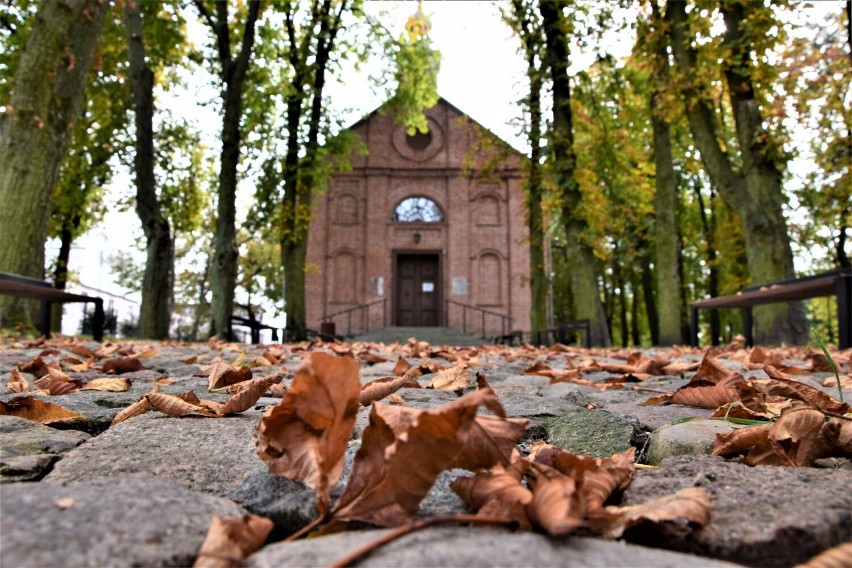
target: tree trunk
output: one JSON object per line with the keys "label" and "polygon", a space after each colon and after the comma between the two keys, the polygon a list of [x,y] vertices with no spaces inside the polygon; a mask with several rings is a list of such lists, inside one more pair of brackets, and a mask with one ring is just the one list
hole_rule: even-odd
{"label": "tree trunk", "polygon": [[[696,58],[687,34],[685,3],[669,0],[665,17],[670,21],[671,45],[683,78],[686,112],[691,131],[708,175],[730,207],[737,211],[742,221],[746,243],[749,273],[753,281],[758,284],[791,278],[795,276],[789,237],[782,210],[781,172],[774,161],[753,89],[750,72],[751,58],[751,43],[744,33],[745,7],[739,4],[722,2],[721,9],[726,28],[724,43],[731,51],[731,56],[725,64],[724,74],[730,95],[742,161],[742,172],[734,170],[729,155],[720,147],[713,110],[691,82],[699,74],[696,70]],[[803,344],[807,341],[806,319],[801,301],[760,306],[754,309],[755,342]]]}
{"label": "tree trunk", "polygon": [[[706,244],[706,263],[709,271],[708,284],[708,296],[713,297],[719,296],[719,288],[718,267],[716,245],[716,214],[714,205],[715,199],[715,193],[711,186],[710,201],[710,208],[711,214],[709,220],[707,215],[700,184],[697,178],[693,178],[693,185],[699,207],[701,221]],[[720,318],[718,310],[714,309],[710,311],[710,332],[712,345],[718,345],[721,333]]]}
{"label": "tree trunk", "polygon": [[[86,0],[73,3],[43,0],[36,17],[14,79],[14,86],[8,112],[0,120],[0,263],[0,270],[41,279],[44,275],[44,249],[51,198],[74,122],[79,117],[85,96],[88,74],[101,32],[108,3],[95,0]],[[28,321],[21,302],[0,295],[0,326],[11,325],[18,321]]]}
{"label": "tree trunk", "polygon": [[[656,257],[655,261],[659,320],[659,336],[654,345],[673,345],[681,341],[681,307],[679,297],[681,275],[678,269],[677,177],[674,169],[671,146],[670,126],[657,108],[657,100],[661,93],[655,88],[651,95],[650,102],[653,134],[656,186],[654,202]],[[658,75],[655,79],[658,86],[669,77],[668,56],[664,50],[657,54]],[[654,299],[646,296],[646,301],[653,303]]]}
{"label": "tree trunk", "polygon": [[590,336],[592,345],[608,347],[611,342],[601,301],[597,278],[597,264],[592,250],[583,239],[588,223],[578,215],[577,209],[582,197],[574,176],[576,165],[572,121],[570,82],[568,74],[569,53],[566,32],[567,27],[561,11],[564,4],[556,0],[540,0],[539,7],[546,36],[546,62],[550,69],[553,82],[553,124],[551,134],[552,168],[562,199],[562,215],[565,226],[567,250],[573,264],[571,279],[574,296],[576,317],[590,320]]}
{"label": "tree trunk", "polygon": [[156,188],[153,124],[154,106],[154,74],[146,62],[141,13],[139,3],[130,1],[125,3],[125,27],[128,44],[130,79],[133,94],[136,132],[134,164],[136,188],[136,210],[146,238],[146,263],[142,286],[142,300],[140,309],[138,333],[141,338],[164,339],[169,335],[173,294],[174,252],[174,241],[169,221],[162,211]]}
{"label": "tree trunk", "polygon": [[628,344],[628,329],[627,306],[625,284],[622,276],[621,269],[618,258],[613,258],[613,273],[615,288],[614,293],[617,297],[620,322],[621,347],[626,348]]}
{"label": "tree trunk", "polygon": [[223,87],[223,119],[221,135],[222,145],[221,149],[216,228],[214,242],[214,252],[210,275],[210,287],[212,293],[210,335],[225,338],[230,337],[230,318],[232,314],[237,272],[238,253],[235,222],[236,218],[235,203],[242,133],[240,126],[242,115],[242,93],[255,39],[255,26],[260,10],[260,0],[250,0],[239,53],[236,59],[232,58],[227,2],[217,2],[215,21],[201,0],[195,0],[194,4],[215,37]]}
{"label": "tree trunk", "polygon": [[[659,314],[654,301],[654,275],[651,268],[650,257],[649,253],[642,254],[642,272],[641,276],[643,296],[652,345],[656,346],[660,344],[659,336],[660,332]],[[670,298],[668,302],[675,301],[679,306],[679,300]],[[678,336],[680,328],[680,322],[678,318],[677,326]],[[675,266],[677,261],[675,257]],[[677,289],[674,293],[677,294]]]}
{"label": "tree trunk", "polygon": [[530,86],[529,104],[530,122],[529,140],[531,148],[528,177],[526,184],[526,207],[529,236],[531,309],[530,316],[531,335],[534,345],[546,342],[548,281],[545,268],[544,233],[542,204],[543,186],[541,167],[543,152],[541,145],[542,122],[541,95],[543,87],[543,78],[537,56],[539,52],[540,32],[530,18],[521,0],[514,0],[513,6],[520,28],[520,35],[527,65],[527,76]]}
{"label": "tree trunk", "polygon": [[[318,140],[321,125],[326,68],[342,21],[342,15],[348,6],[348,2],[341,2],[336,13],[332,13],[332,4],[330,0],[324,0],[321,8],[312,10],[319,20],[319,27],[315,33],[312,26],[300,45],[296,45],[294,21],[291,13],[286,13],[286,23],[291,41],[289,56],[290,63],[295,72],[292,91],[287,97],[288,144],[284,167],[284,179],[285,195],[283,210],[285,230],[281,240],[281,251],[284,270],[284,289],[286,316],[286,341],[299,341],[307,338],[307,324],[305,294],[305,266],[308,243],[308,231],[312,211],[314,186],[316,178],[314,170],[319,148]],[[299,154],[298,134],[304,111],[302,104],[306,93],[312,86],[312,96],[304,156],[300,161]],[[306,49],[315,40],[316,44],[313,65],[304,60]]]}
{"label": "tree trunk", "polygon": [[[57,256],[56,265],[54,272],[54,288],[61,290],[65,290],[67,285],[67,278],[71,247],[73,240],[73,228],[64,223],[60,235],[60,248]],[[51,332],[61,333],[63,313],[63,304],[54,302],[51,306]],[[72,221],[75,226],[79,221],[79,217]]]}

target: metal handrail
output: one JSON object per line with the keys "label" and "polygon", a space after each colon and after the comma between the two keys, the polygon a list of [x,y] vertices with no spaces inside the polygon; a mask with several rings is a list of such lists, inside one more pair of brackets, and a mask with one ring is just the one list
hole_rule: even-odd
{"label": "metal handrail", "polygon": [[484,309],[477,306],[466,304],[452,300],[445,299],[445,307],[444,320],[449,328],[450,323],[449,316],[449,308],[450,304],[462,307],[462,332],[467,334],[467,310],[469,309],[475,312],[480,312],[480,337],[486,338],[485,329],[485,321],[486,315],[493,316],[501,318],[501,322],[502,336],[506,336],[508,333],[507,329],[514,319],[513,317]]}
{"label": "metal handrail", "polygon": [[370,321],[369,316],[371,307],[378,304],[382,304],[382,323],[383,327],[387,327],[387,314],[386,299],[382,299],[367,303],[362,304],[343,310],[326,315],[321,318],[321,322],[328,322],[333,321],[336,316],[347,315],[347,331],[346,336],[352,336],[352,314],[359,310],[363,310],[363,333],[370,331]]}

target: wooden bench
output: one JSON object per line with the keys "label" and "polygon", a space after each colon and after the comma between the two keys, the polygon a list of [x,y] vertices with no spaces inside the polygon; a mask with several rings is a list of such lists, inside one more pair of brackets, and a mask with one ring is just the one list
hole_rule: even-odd
{"label": "wooden bench", "polygon": [[102,298],[70,293],[56,288],[47,282],[32,278],[0,272],[0,294],[29,299],[40,300],[42,304],[39,330],[45,337],[49,337],[51,332],[51,319],[52,315],[51,304],[56,303],[95,303],[95,312],[92,324],[94,340],[99,342],[103,340],[104,321],[105,321],[103,304]]}
{"label": "wooden bench", "polygon": [[231,326],[236,325],[250,328],[250,335],[252,344],[256,344],[260,343],[260,330],[272,330],[272,342],[278,342],[278,328],[265,324],[252,317],[247,317],[235,315],[230,316],[229,336],[229,340],[234,340],[233,336],[231,332]]}
{"label": "wooden bench", "polygon": [[753,346],[752,320],[752,307],[764,304],[793,301],[835,295],[837,300],[837,318],[839,330],[839,349],[852,348],[852,268],[843,268],[813,276],[748,287],[737,294],[706,299],[691,304],[691,343],[693,347],[698,347],[699,309],[740,308],[742,312],[745,341],[748,346]]}

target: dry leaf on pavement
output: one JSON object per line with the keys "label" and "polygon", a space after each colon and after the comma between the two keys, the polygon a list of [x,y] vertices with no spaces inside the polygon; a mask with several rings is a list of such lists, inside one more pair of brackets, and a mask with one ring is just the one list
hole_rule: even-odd
{"label": "dry leaf on pavement", "polygon": [[447,369],[439,371],[432,379],[428,388],[454,391],[464,389],[470,385],[470,373],[469,368],[465,365],[458,365]]}
{"label": "dry leaf on pavement", "polygon": [[360,387],[360,367],[355,359],[336,357],[319,352],[312,352],[305,357],[301,366],[296,370],[293,382],[280,404],[267,410],[257,426],[258,454],[274,474],[300,481],[316,491],[318,508],[322,515],[328,511],[330,490],[342,473],[342,459],[353,430],[359,405]]}
{"label": "dry leaf on pavement", "polygon": [[145,369],[144,365],[135,357],[119,357],[108,360],[102,364],[101,369],[104,373],[113,374],[121,374],[143,370]]}
{"label": "dry leaf on pavement", "polygon": [[827,421],[821,412],[807,407],[789,408],[773,423],[717,434],[713,451],[714,455],[730,456],[744,454],[744,462],[750,465],[774,465],[799,467],[812,465],[815,460],[826,456],[846,454],[852,456],[852,423],[834,418]]}
{"label": "dry leaf on pavement", "polygon": [[31,396],[23,396],[14,398],[5,402],[0,401],[0,415],[6,415],[15,416],[44,424],[79,419],[83,419],[83,416],[77,413],[66,409],[56,404],[38,399]]}
{"label": "dry leaf on pavement", "polygon": [[13,392],[20,394],[29,392],[29,384],[27,380],[17,368],[13,368],[10,373],[10,377],[6,387]]}
{"label": "dry leaf on pavement", "polygon": [[[532,502],[532,492],[522,485],[520,477],[521,472],[514,468],[505,468],[498,465],[488,471],[480,472],[471,477],[461,477],[454,480],[451,484],[451,488],[468,506],[476,514],[486,517],[510,519],[518,523],[519,527],[524,530],[531,530],[532,527],[525,508]],[[524,469],[529,466],[527,461],[521,459],[519,464],[523,464]]]}
{"label": "dry leaf on pavement", "polygon": [[533,462],[529,471],[531,477],[532,499],[527,508],[527,513],[531,521],[551,536],[566,536],[585,524],[585,509],[581,493],[578,490],[575,479],[541,463]]}
{"label": "dry leaf on pavement", "polygon": [[606,538],[618,538],[629,528],[645,523],[660,523],[685,520],[688,524],[696,528],[704,527],[709,523],[713,509],[711,497],[702,489],[697,487],[688,487],[680,490],[673,494],[664,496],[641,504],[623,507],[616,507],[612,506],[605,508],[610,517],[605,521],[605,525],[598,527],[594,521],[591,528]]}
{"label": "dry leaf on pavement", "polygon": [[83,386],[80,390],[94,390],[112,392],[123,392],[129,389],[132,384],[129,378],[98,378],[90,381]]}
{"label": "dry leaf on pavement", "polygon": [[385,420],[383,415],[386,411],[396,414],[400,408],[376,403],[372,406],[369,425],[364,432],[361,446],[356,456],[348,483],[333,512],[334,518],[339,521],[361,521],[384,527],[397,526],[411,520],[417,512],[419,504],[429,491],[439,474],[450,466],[463,448],[458,433],[468,427],[475,417],[481,396],[477,391],[441,407],[427,411],[416,411],[416,417],[402,435],[398,434]]}
{"label": "dry leaf on pavement", "polygon": [[261,547],[274,527],[274,523],[267,518],[251,514],[247,514],[240,518],[214,516],[207,534],[194,564],[194,568],[235,568],[243,565],[243,560]]}
{"label": "dry leaf on pavement", "polygon": [[111,422],[110,427],[111,427],[130,418],[146,413],[153,408],[151,404],[148,400],[147,395],[157,393],[159,392],[159,385],[156,385],[151,391],[129,406],[118,413]]}
{"label": "dry leaf on pavement", "polygon": [[242,412],[251,408],[264,393],[273,385],[280,383],[282,379],[276,374],[274,374],[238,383],[225,388],[225,390],[231,395],[227,401],[217,412],[220,416]]}
{"label": "dry leaf on pavement", "polygon": [[359,401],[362,406],[368,406],[375,401],[381,400],[394,393],[401,388],[420,388],[420,384],[407,374],[400,377],[393,377],[378,379],[366,384],[361,389]]}
{"label": "dry leaf on pavement", "polygon": [[170,417],[177,418],[186,416],[193,413],[197,413],[205,416],[212,417],[218,416],[215,413],[201,406],[186,401],[176,396],[162,393],[152,393],[146,395],[146,398],[153,408]]}

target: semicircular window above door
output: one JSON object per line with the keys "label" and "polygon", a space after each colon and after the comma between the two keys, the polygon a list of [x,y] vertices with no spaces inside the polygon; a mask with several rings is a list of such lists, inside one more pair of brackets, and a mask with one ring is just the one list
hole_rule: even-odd
{"label": "semicircular window above door", "polygon": [[444,221],[444,216],[440,207],[433,201],[425,197],[418,196],[405,199],[398,204],[394,211],[392,219],[395,222],[414,222],[439,223]]}

